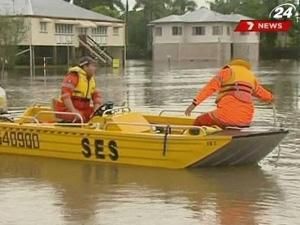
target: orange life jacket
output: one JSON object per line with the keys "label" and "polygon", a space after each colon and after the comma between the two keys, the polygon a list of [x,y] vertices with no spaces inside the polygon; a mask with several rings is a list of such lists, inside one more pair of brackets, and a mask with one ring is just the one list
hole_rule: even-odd
{"label": "orange life jacket", "polygon": [[74,90],[72,94],[73,97],[77,97],[83,99],[90,100],[92,97],[92,93],[94,93],[96,88],[96,83],[94,77],[92,77],[89,79],[87,78],[86,73],[86,72],[79,67],[74,67],[69,69],[69,73],[73,72],[77,73],[79,78],[78,83]]}
{"label": "orange life jacket", "polygon": [[230,95],[243,102],[250,103],[252,102],[252,95],[255,89],[256,84],[256,80],[255,76],[249,69],[249,68],[242,64],[233,64],[235,65],[230,65],[226,66],[231,69],[231,75],[230,79],[223,81],[222,80],[221,88],[217,96],[216,103],[217,103],[225,96]]}

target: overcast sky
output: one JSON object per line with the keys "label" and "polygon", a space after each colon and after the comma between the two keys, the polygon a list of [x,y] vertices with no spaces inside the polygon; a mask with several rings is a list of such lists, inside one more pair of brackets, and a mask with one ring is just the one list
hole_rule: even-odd
{"label": "overcast sky", "polygon": [[[132,8],[135,3],[135,0],[128,0],[129,4],[129,7]],[[198,6],[202,5],[200,4],[206,1],[204,0],[195,0],[195,1],[198,5]],[[122,0],[124,3],[125,5],[126,1],[126,0]]]}

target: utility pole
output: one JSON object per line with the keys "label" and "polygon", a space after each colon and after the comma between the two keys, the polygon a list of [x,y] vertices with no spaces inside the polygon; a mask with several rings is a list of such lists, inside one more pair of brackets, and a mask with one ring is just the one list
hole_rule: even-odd
{"label": "utility pole", "polygon": [[125,40],[124,55],[124,63],[125,61],[124,65],[125,63],[124,67],[126,65],[127,57],[127,52],[129,43],[127,42],[129,42],[128,39],[128,19],[129,7],[128,0],[126,0],[125,15]]}

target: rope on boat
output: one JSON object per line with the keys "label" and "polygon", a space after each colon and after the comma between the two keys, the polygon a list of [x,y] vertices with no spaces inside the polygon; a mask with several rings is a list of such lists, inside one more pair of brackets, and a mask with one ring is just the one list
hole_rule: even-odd
{"label": "rope on boat", "polygon": [[164,138],[163,149],[163,156],[167,155],[166,154],[167,148],[168,135],[171,133],[171,129],[170,125],[167,125],[165,128]]}

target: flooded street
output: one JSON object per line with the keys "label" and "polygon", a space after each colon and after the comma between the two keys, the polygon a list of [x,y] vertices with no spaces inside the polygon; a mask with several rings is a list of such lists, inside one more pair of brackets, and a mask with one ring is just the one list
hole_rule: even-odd
{"label": "flooded street", "polygon": [[[281,144],[280,158],[277,162],[278,148],[257,166],[245,167],[230,167],[184,170],[173,170],[128,166],[117,166],[74,161],[6,155],[0,155],[0,225],[73,225],[130,225],[134,224],[141,225],[187,225],[201,224],[210,225],[274,225],[299,224],[300,196],[300,62],[290,61],[261,62],[255,70],[261,82],[276,94],[276,109],[278,122],[291,131]],[[111,100],[117,105],[128,105],[134,110],[158,113],[163,109],[184,110],[191,102],[198,89],[204,85],[218,70],[217,66],[205,67],[185,65],[187,69],[174,66],[155,65],[144,61],[129,61],[125,71],[100,69],[96,79],[106,101]],[[49,70],[45,81],[42,70],[38,70],[35,80],[30,79],[28,70],[18,70],[5,76],[1,84],[7,91],[10,106],[24,106],[37,102],[50,102],[52,98],[57,97],[63,76],[63,70]],[[254,121],[273,124],[273,107],[258,102]],[[198,107],[198,111],[208,111],[214,107],[214,98],[210,98]]]}

